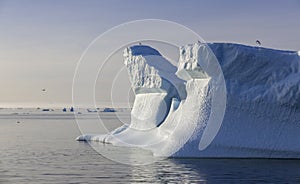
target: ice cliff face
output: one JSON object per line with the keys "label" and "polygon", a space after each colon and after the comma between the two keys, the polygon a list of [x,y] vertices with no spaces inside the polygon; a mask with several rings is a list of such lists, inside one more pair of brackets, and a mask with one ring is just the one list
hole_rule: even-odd
{"label": "ice cliff face", "polygon": [[135,46],[131,48],[126,48],[123,55],[125,60],[124,63],[127,67],[129,76],[132,86],[133,89],[137,92],[141,89],[153,89],[157,89],[158,92],[163,87],[162,84],[162,80],[163,80],[159,74],[158,75],[158,70],[156,69],[152,66],[148,65],[145,56],[149,56],[154,58],[158,58],[161,57],[160,53],[157,51],[148,46]]}
{"label": "ice cliff face", "polygon": [[202,44],[190,44],[180,48],[180,56],[178,66],[177,75],[186,80],[189,80],[195,78],[207,78],[208,76],[201,67],[200,64],[198,57],[199,48],[200,49],[205,49],[206,45]]}
{"label": "ice cliff face", "polygon": [[124,50],[124,59],[129,73],[129,77],[136,95],[134,105],[131,113],[132,121],[128,127],[124,126],[107,135],[93,136],[83,135],[77,140],[93,140],[111,143],[115,145],[143,147],[141,148],[150,150],[157,156],[192,157],[253,157],[276,158],[300,158],[300,66],[300,57],[296,51],[284,51],[226,43],[217,43],[203,44],[197,43],[184,46],[179,49],[180,57],[177,68],[172,65],[156,50],[148,46],[137,45]]}
{"label": "ice cliff face", "polygon": [[130,81],[131,81],[132,87],[136,95],[136,99],[134,103],[131,115],[131,122],[130,127],[132,128],[145,130],[154,128],[161,124],[168,114],[170,108],[171,102],[173,98],[180,99],[185,97],[185,90],[181,90],[184,82],[175,75],[176,67],[171,64],[156,50],[148,46],[139,45],[137,46],[133,46],[125,49],[123,54],[124,58],[124,63],[127,67]]}
{"label": "ice cliff face", "polygon": [[227,92],[231,96],[238,97],[240,100],[256,102],[263,101],[280,105],[299,107],[300,103],[300,92],[299,88],[300,84],[299,65],[299,56],[293,51],[282,51],[263,48],[259,48],[233,44],[209,44],[209,45],[218,58],[222,68],[226,81],[229,90]]}
{"label": "ice cliff face", "polygon": [[170,92],[178,98],[185,98],[185,93],[183,81],[177,77],[175,73],[177,69],[176,66],[174,66],[167,60],[156,50],[148,46],[141,45],[137,46],[133,46],[125,49],[123,53],[124,59],[124,63],[127,67],[130,81],[131,81],[132,87],[136,93],[165,92],[170,93]]}

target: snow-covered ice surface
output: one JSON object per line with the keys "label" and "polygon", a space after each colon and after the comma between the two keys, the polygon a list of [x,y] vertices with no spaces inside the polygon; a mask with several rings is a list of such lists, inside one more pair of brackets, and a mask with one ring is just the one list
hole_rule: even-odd
{"label": "snow-covered ice surface", "polygon": [[[93,140],[120,146],[129,146],[140,147],[147,150],[151,150],[155,156],[190,157],[248,157],[275,158],[300,158],[300,152],[300,75],[299,71],[300,57],[297,51],[285,51],[227,43],[211,43],[207,44],[216,57],[223,72],[221,77],[213,66],[212,58],[206,51],[206,44],[195,43],[197,44],[187,45],[180,48],[180,59],[177,67],[170,64],[158,51],[148,46],[138,45],[127,48],[124,52],[124,60],[128,70],[131,83],[136,96],[131,115],[131,124],[123,126],[106,135],[81,135],[76,140],[89,141]],[[214,86],[224,79],[225,79],[226,91],[226,96],[219,95],[218,90],[214,91]],[[226,106],[221,124],[216,123],[222,115],[222,110],[217,111],[213,110],[219,102],[219,107]],[[216,131],[209,131],[213,124]],[[221,115],[213,114],[219,111]]]}

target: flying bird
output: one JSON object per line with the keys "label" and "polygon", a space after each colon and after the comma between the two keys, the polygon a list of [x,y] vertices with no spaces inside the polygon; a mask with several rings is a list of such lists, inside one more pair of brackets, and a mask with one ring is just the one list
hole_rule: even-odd
{"label": "flying bird", "polygon": [[261,45],[261,42],[258,40],[256,40],[256,43],[257,45]]}

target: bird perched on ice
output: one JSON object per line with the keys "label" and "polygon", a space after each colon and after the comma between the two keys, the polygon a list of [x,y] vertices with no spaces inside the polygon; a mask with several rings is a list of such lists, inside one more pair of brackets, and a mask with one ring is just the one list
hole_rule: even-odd
{"label": "bird perched on ice", "polygon": [[256,44],[260,46],[261,44],[262,43],[258,40],[256,40]]}

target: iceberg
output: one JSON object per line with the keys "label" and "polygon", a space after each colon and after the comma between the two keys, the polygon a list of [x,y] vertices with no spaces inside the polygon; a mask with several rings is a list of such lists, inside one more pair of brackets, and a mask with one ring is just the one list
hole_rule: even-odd
{"label": "iceberg", "polygon": [[179,49],[180,54],[178,66],[174,66],[158,51],[150,46],[142,45],[135,45],[124,49],[124,63],[127,68],[132,88],[136,96],[131,113],[131,124],[126,124],[105,135],[81,135],[76,139],[80,141],[97,141],[118,146],[124,146],[137,147],[151,151],[154,156],[163,157],[237,158],[300,158],[300,67],[300,57],[298,51],[286,51],[228,43],[196,43],[183,46]]}

